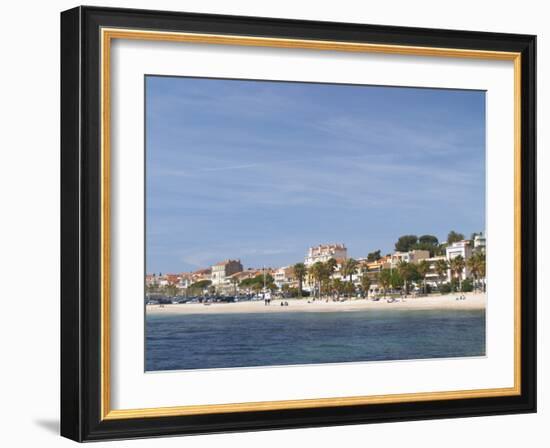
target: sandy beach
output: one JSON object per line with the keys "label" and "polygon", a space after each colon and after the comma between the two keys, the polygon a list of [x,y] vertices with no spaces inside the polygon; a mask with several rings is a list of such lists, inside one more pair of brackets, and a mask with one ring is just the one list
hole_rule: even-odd
{"label": "sandy beach", "polygon": [[360,311],[372,309],[416,310],[437,309],[484,309],[486,305],[486,293],[465,293],[466,300],[455,300],[461,294],[455,293],[446,295],[431,295],[426,297],[398,299],[391,303],[384,299],[377,301],[361,299],[356,299],[337,302],[329,301],[313,301],[309,298],[295,299],[287,299],[283,301],[288,302],[288,306],[281,306],[281,300],[272,300],[271,305],[265,306],[263,301],[227,303],[214,303],[207,305],[198,303],[194,304],[173,304],[161,306],[157,305],[146,305],[146,312],[150,314],[162,313],[167,314],[214,314],[237,313],[314,312],[343,312]]}

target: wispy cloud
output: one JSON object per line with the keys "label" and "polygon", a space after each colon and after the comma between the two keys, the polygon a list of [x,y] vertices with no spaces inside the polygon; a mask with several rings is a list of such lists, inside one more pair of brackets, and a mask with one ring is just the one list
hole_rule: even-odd
{"label": "wispy cloud", "polygon": [[262,166],[259,164],[242,164],[240,165],[231,165],[223,166],[208,168],[204,168],[201,170],[209,172],[224,171],[242,170],[244,169],[255,168]]}

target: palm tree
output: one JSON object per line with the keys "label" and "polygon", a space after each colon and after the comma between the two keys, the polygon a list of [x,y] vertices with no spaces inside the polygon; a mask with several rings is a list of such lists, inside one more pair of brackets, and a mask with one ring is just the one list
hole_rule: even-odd
{"label": "palm tree", "polygon": [[478,289],[477,288],[477,282],[480,277],[484,277],[485,273],[485,253],[479,252],[474,254],[466,261],[466,265],[474,278],[474,290]]}
{"label": "palm tree", "polygon": [[326,289],[330,289],[330,283],[331,283],[333,279],[333,275],[336,269],[338,263],[337,262],[334,258],[329,258],[325,263],[325,268],[328,276],[329,282],[329,287]]}
{"label": "palm tree", "polygon": [[[485,279],[486,275],[486,257],[484,252],[483,251],[480,255],[479,270],[479,277]],[[486,284],[484,280],[483,285],[483,290],[485,293],[485,290]]]}
{"label": "palm tree", "polygon": [[169,284],[164,287],[164,293],[168,296],[175,296],[177,293],[177,287],[173,284]]}
{"label": "palm tree", "polygon": [[353,285],[353,279],[352,281],[353,276],[356,272],[359,264],[358,261],[352,258],[348,258],[350,259],[345,260],[343,264],[341,269],[341,273],[343,277],[349,277],[349,281],[350,285]]}
{"label": "palm tree", "polygon": [[459,289],[461,289],[462,279],[462,272],[465,266],[465,262],[464,258],[460,255],[458,255],[450,260],[449,266],[450,266],[452,276],[454,277],[458,277],[459,285]]}
{"label": "palm tree", "polygon": [[332,277],[337,265],[337,261],[333,258],[330,258],[326,263],[326,267],[329,274]]}
{"label": "palm tree", "polygon": [[439,287],[441,284],[441,279],[442,277],[447,275],[447,270],[448,272],[449,266],[447,260],[443,259],[440,259],[436,261],[435,266],[435,270],[438,275],[439,281],[438,280]]}
{"label": "palm tree", "polygon": [[378,281],[379,284],[382,288],[384,292],[384,299],[386,296],[386,292],[392,283],[392,273],[390,269],[384,269],[380,272],[379,276]]}
{"label": "palm tree", "polygon": [[361,288],[364,294],[365,294],[365,298],[368,298],[368,295],[369,289],[371,285],[371,280],[366,272],[363,272],[361,279]]}
{"label": "palm tree", "polygon": [[401,260],[398,264],[397,268],[399,273],[401,277],[404,282],[404,291],[406,296],[408,293],[408,281],[412,278],[414,274],[413,269],[414,271],[414,266],[410,263],[403,260]]}
{"label": "palm tree", "polygon": [[342,271],[342,276],[346,277],[349,276],[349,280],[351,283],[353,274],[355,274],[356,270],[357,270],[358,264],[357,260],[353,259],[354,258],[350,258],[346,260],[345,260],[342,266],[341,273]]}
{"label": "palm tree", "polygon": [[236,296],[237,292],[237,287],[239,283],[239,280],[237,276],[233,276],[232,278],[231,276],[230,282],[233,284],[234,288],[234,293]]}
{"label": "palm tree", "polygon": [[430,264],[426,260],[422,260],[418,263],[417,267],[417,271],[421,278],[422,278],[423,286],[423,294],[427,293],[426,292],[426,277],[430,269]]}
{"label": "palm tree", "polygon": [[294,276],[295,276],[298,281],[298,285],[299,293],[300,297],[302,297],[302,293],[303,281],[307,273],[307,269],[304,263],[296,263],[293,267]]}
{"label": "palm tree", "polygon": [[146,285],[145,290],[146,288],[146,293],[149,294],[153,293],[157,291],[157,285],[154,283]]}
{"label": "palm tree", "polygon": [[309,268],[309,272],[311,276],[318,286],[319,296],[319,300],[321,297],[321,283],[324,278],[327,271],[325,265],[321,262],[316,262]]}
{"label": "palm tree", "polygon": [[332,281],[332,287],[334,291],[335,291],[337,295],[337,299],[339,300],[341,294],[343,293],[345,285],[344,284],[339,278],[337,278]]}

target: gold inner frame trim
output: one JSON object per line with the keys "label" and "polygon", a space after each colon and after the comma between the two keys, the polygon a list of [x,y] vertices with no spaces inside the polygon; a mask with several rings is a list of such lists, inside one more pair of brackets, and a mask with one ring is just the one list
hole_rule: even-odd
{"label": "gold inner frame trim", "polygon": [[[294,409],[390,403],[511,396],[521,394],[521,154],[521,53],[462,49],[311,40],[270,38],[192,33],[164,32],[129,29],[101,28],[101,35],[101,227],[101,375],[101,420],[194,415],[219,413]],[[110,191],[111,180],[110,159],[111,144],[110,139],[110,48],[113,39],[121,39],[264,47],[404,55],[499,60],[513,61],[514,65],[514,283],[514,387],[450,391],[291,400],[179,406],[116,410],[110,407],[111,397],[110,380],[111,376],[110,357]]]}

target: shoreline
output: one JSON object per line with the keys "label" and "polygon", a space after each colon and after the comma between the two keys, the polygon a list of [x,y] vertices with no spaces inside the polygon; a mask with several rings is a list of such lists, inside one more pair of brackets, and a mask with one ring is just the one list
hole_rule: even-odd
{"label": "shoreline", "polygon": [[[263,313],[322,312],[347,312],[371,310],[439,310],[446,309],[469,310],[481,310],[486,308],[486,293],[452,293],[445,295],[434,295],[416,298],[411,297],[403,299],[399,298],[396,302],[390,303],[383,299],[376,301],[369,299],[349,299],[345,301],[336,302],[321,300],[314,301],[310,298],[274,300],[267,307],[263,301],[227,303],[213,303],[206,305],[198,303],[190,304],[146,305],[146,314],[150,315],[167,314],[242,314]],[[455,300],[459,295],[464,295],[467,300]],[[280,306],[281,301],[288,302],[288,306]]]}

